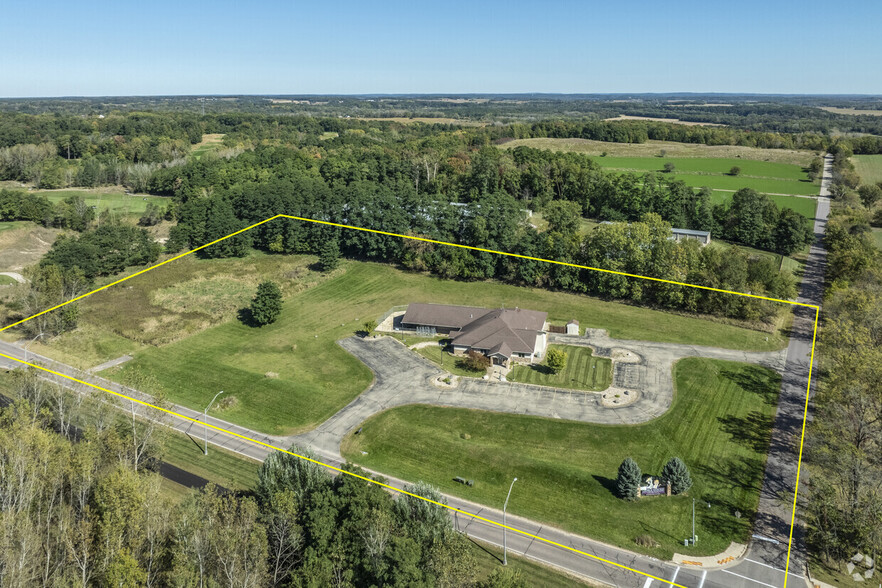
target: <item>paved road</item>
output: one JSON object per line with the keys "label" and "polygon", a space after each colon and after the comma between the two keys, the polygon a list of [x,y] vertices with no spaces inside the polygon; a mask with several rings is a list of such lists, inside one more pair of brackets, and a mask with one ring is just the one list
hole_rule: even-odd
{"label": "paved road", "polygon": [[[604,424],[639,424],[660,416],[668,410],[673,399],[672,364],[680,358],[694,356],[762,364],[780,370],[784,367],[784,351],[755,353],[695,346],[610,339],[605,333],[596,332],[588,337],[560,336],[551,340],[577,345],[589,345],[602,356],[609,356],[612,349],[628,349],[641,357],[639,363],[616,364],[627,371],[631,391],[639,389],[639,399],[631,405],[612,408],[602,406],[600,394],[519,383],[487,381],[474,378],[460,378],[454,388],[441,387],[431,382],[442,373],[439,367],[409,350],[397,340],[386,337],[365,339],[354,337],[339,341],[341,345],[371,369],[375,377],[371,386],[348,405],[312,431],[293,438],[294,442],[338,456],[343,437],[371,416],[388,408],[409,404],[424,404],[486,410]],[[617,377],[623,372],[617,369]]]}

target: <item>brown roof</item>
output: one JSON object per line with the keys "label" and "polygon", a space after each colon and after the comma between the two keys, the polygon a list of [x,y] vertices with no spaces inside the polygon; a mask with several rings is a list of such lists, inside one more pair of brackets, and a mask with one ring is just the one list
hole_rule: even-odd
{"label": "brown roof", "polygon": [[498,354],[508,358],[513,352],[532,353],[535,348],[536,338],[543,329],[547,316],[545,312],[520,309],[486,309],[482,308],[428,304],[410,304],[401,323],[452,328],[451,337],[455,345],[469,347],[486,351],[488,355]]}
{"label": "brown roof", "polygon": [[402,324],[441,327],[459,329],[476,319],[486,315],[490,310],[485,308],[434,304],[413,303],[408,306],[406,313],[402,318]]}

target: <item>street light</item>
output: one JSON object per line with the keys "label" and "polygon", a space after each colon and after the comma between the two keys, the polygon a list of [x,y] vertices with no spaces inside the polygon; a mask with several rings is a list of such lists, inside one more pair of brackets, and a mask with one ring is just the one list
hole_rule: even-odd
{"label": "street light", "polygon": [[44,336],[44,332],[41,332],[33,338],[27,343],[24,346],[24,361],[27,362],[28,360],[27,354],[29,345],[33,343],[37,338],[40,338]]}
{"label": "street light", "polygon": [[205,409],[204,414],[204,428],[205,432],[204,437],[204,455],[208,456],[207,455],[207,412],[211,405],[218,396],[223,393],[223,390],[217,393]]}
{"label": "street light", "polygon": [[517,480],[517,477],[515,477],[512,482],[507,496],[504,504],[503,511],[503,544],[504,550],[503,561],[503,565],[507,565],[507,554],[506,531],[506,510],[508,501],[514,484]]}

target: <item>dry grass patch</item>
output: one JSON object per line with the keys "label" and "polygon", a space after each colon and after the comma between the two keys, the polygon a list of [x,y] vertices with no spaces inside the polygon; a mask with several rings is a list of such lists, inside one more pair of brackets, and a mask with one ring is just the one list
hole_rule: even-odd
{"label": "dry grass patch", "polygon": [[663,149],[666,157],[739,158],[751,160],[796,164],[807,167],[818,154],[814,152],[805,150],[765,149],[750,147],[723,145],[716,146],[699,144],[689,144],[666,141],[648,141],[644,143],[616,143],[574,138],[532,138],[530,139],[518,139],[500,144],[501,148],[510,149],[520,146],[556,151],[581,153],[592,156],[600,156],[604,153],[613,157],[657,157]]}
{"label": "dry grass patch", "polygon": [[648,121],[665,122],[690,126],[729,126],[725,124],[689,121],[684,121],[677,118],[664,118],[643,116],[625,115],[620,115],[617,117],[603,119],[607,121],[622,120],[639,120]]}
{"label": "dry grass patch", "polygon": [[851,108],[825,107],[818,107],[822,110],[836,114],[857,115],[882,116],[882,110],[863,110]]}

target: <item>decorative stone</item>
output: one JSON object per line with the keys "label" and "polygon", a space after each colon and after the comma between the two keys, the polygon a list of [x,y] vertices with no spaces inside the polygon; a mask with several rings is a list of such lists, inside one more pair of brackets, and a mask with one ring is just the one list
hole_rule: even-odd
{"label": "decorative stone", "polygon": [[875,573],[875,569],[871,567],[871,569],[865,571],[863,576],[867,579],[871,579]]}
{"label": "decorative stone", "polygon": [[859,552],[858,551],[851,559],[852,562],[857,563],[855,564],[859,563],[864,560],[864,555]]}
{"label": "decorative stone", "polygon": [[855,564],[851,562],[848,562],[847,565],[847,571],[850,575],[854,570],[855,568]]}
{"label": "decorative stone", "polygon": [[852,577],[855,582],[863,582],[864,580],[863,576],[861,574],[855,573],[851,575],[853,576]]}
{"label": "decorative stone", "polygon": [[870,568],[875,568],[874,563],[875,563],[873,558],[869,556],[865,556],[864,562],[863,562],[865,567]]}

